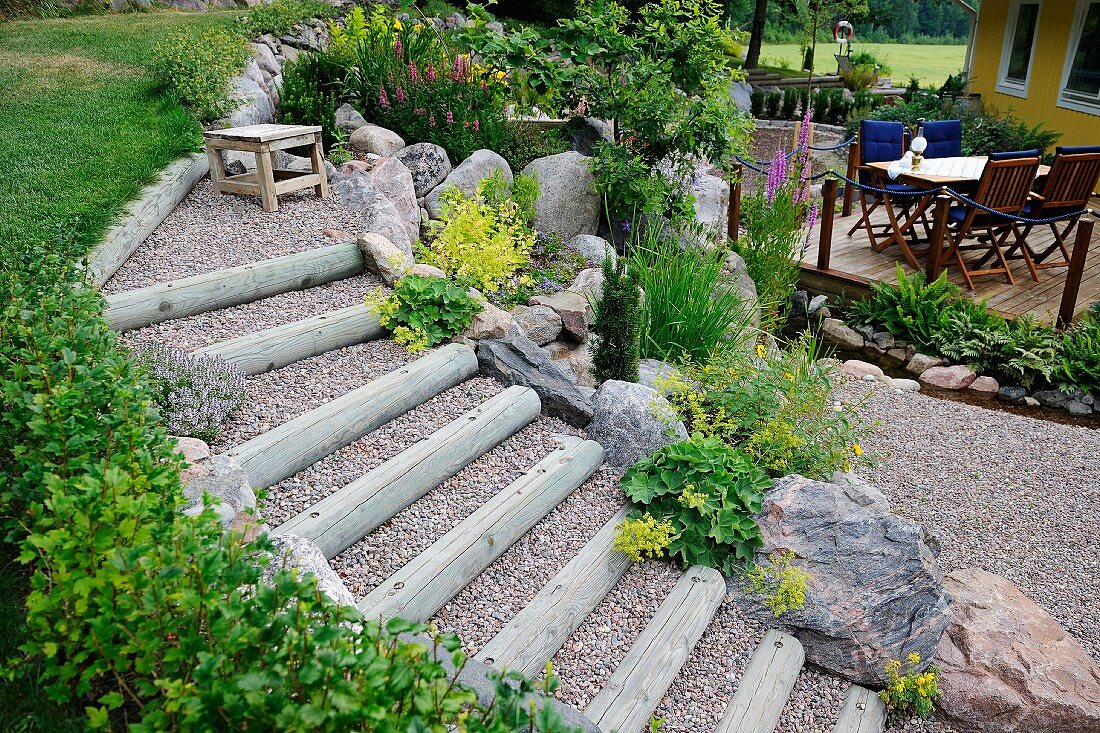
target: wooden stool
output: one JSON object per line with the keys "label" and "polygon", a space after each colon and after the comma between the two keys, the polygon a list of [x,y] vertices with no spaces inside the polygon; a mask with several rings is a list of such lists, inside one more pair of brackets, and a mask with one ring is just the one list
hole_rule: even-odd
{"label": "wooden stool", "polygon": [[[325,171],[322,143],[322,128],[318,126],[261,124],[203,132],[210,165],[211,181],[216,192],[259,196],[264,210],[270,212],[278,211],[278,195],[312,187],[319,197],[324,198],[328,195],[327,175]],[[276,168],[276,151],[310,145],[311,171],[307,172]],[[256,172],[227,176],[222,150],[253,152],[256,158]]]}

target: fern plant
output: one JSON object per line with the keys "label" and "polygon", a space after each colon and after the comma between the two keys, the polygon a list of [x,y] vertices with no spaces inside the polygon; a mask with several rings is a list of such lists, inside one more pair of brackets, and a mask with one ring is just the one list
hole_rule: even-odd
{"label": "fern plant", "polygon": [[1000,375],[1029,389],[1039,382],[1048,382],[1055,370],[1060,349],[1060,341],[1053,329],[1033,316],[1025,314],[1010,321],[1008,327],[1010,338],[1004,349],[1004,359],[997,369]]}
{"label": "fern plant", "polygon": [[957,303],[941,312],[937,326],[932,336],[932,345],[942,354],[953,361],[967,363],[975,372],[987,371],[991,365],[999,363],[1011,338],[1007,322],[1003,319],[988,311],[984,303],[974,304],[965,302]]}
{"label": "fern plant", "polygon": [[1054,377],[1059,386],[1065,389],[1078,389],[1100,394],[1100,313],[1094,307],[1082,320],[1064,333],[1060,358]]}
{"label": "fern plant", "polygon": [[909,277],[899,265],[897,269],[897,284],[877,283],[873,286],[873,294],[871,298],[853,303],[848,312],[850,320],[855,323],[881,326],[895,335],[927,348],[935,346],[936,336],[940,329],[944,311],[961,300],[961,289],[948,281],[945,273],[931,283],[926,283],[924,274],[919,272]]}

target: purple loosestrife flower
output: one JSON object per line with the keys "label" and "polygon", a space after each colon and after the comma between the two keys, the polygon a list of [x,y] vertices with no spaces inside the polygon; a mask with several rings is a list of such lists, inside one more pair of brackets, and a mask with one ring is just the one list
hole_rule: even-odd
{"label": "purple loosestrife flower", "polygon": [[390,107],[388,96],[385,89],[381,87],[379,94],[379,104],[382,109],[386,109]]}
{"label": "purple loosestrife flower", "polygon": [[480,130],[480,121],[476,119],[475,119],[472,126],[474,131],[477,132]]}
{"label": "purple loosestrife flower", "polygon": [[395,38],[394,47],[394,53],[396,57],[400,59],[403,55],[403,46],[400,38]]}
{"label": "purple loosestrife flower", "polygon": [[768,170],[765,192],[768,204],[773,204],[779,191],[787,181],[788,173],[787,165],[788,161],[786,156],[781,149],[777,149],[773,160]]}
{"label": "purple loosestrife flower", "polygon": [[414,63],[410,61],[408,65],[409,76],[412,81],[415,82],[419,81],[419,74],[417,69]]}
{"label": "purple loosestrife flower", "polygon": [[819,204],[815,201],[811,206],[808,212],[806,221],[807,231],[806,238],[802,248],[801,255],[804,256],[810,244],[813,229],[816,224],[819,217]]}
{"label": "purple loosestrife flower", "polygon": [[396,86],[396,94],[398,103],[404,103],[406,98],[403,90],[401,86]]}
{"label": "purple loosestrife flower", "polygon": [[426,77],[429,82],[435,82],[437,78],[437,74],[433,66],[429,66],[425,73]]}
{"label": "purple loosestrife flower", "polygon": [[453,112],[449,109],[446,113],[446,121],[449,125],[454,123],[454,119]]}

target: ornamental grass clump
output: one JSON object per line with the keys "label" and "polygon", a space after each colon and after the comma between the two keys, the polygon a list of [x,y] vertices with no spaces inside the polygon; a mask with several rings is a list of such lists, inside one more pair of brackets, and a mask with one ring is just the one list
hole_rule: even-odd
{"label": "ornamental grass clump", "polygon": [[154,400],[165,428],[172,435],[198,438],[208,442],[216,438],[231,415],[243,405],[246,398],[245,377],[238,368],[219,357],[195,355],[155,342],[140,349],[137,354],[138,360],[147,372],[150,383],[154,390]]}

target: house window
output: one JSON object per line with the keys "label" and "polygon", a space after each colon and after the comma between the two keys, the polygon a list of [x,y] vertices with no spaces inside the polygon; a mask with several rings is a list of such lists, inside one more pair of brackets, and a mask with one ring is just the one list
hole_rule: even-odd
{"label": "house window", "polygon": [[1013,0],[1010,6],[1004,46],[1002,52],[1001,67],[997,91],[1026,98],[1030,70],[1037,32],[1040,8],[1040,2],[1034,1]]}
{"label": "house window", "polygon": [[1100,115],[1100,0],[1079,1],[1069,45],[1059,104],[1061,106]]}

